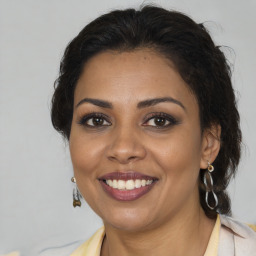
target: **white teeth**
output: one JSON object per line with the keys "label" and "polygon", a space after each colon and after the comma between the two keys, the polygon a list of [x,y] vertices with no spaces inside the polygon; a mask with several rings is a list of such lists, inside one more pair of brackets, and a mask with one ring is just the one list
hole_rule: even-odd
{"label": "white teeth", "polygon": [[148,185],[152,184],[153,180],[147,180],[146,183],[146,185]]}
{"label": "white teeth", "polygon": [[137,179],[135,181],[135,188],[140,188],[141,186],[141,180]]}
{"label": "white teeth", "polygon": [[126,183],[126,190],[131,190],[135,188],[135,184],[133,180],[127,180]]}
{"label": "white teeth", "polygon": [[122,180],[112,180],[108,179],[107,181],[106,179],[106,184],[111,187],[120,190],[132,190],[136,188],[144,187],[153,183],[153,180],[144,180],[136,179],[135,181],[133,180],[126,180],[128,181]]}
{"label": "white teeth", "polygon": [[111,180],[107,180],[107,184],[111,187],[113,187],[113,181]]}
{"label": "white teeth", "polygon": [[117,188],[118,186],[117,180],[113,180],[112,188],[113,186],[113,188]]}
{"label": "white teeth", "polygon": [[126,182],[123,180],[118,180],[117,184],[117,188],[120,190],[124,190],[126,187]]}

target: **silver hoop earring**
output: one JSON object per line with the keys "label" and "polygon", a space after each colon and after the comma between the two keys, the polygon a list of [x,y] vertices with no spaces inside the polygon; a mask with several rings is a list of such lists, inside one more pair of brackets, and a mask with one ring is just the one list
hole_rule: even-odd
{"label": "silver hoop earring", "polygon": [[[205,187],[206,191],[205,200],[207,205],[209,209],[214,210],[218,205],[218,200],[217,196],[214,191],[213,188],[214,184],[213,183],[212,175],[210,174],[214,171],[214,167],[208,162],[208,165],[207,170],[204,174],[203,182],[204,182]],[[209,192],[210,194],[211,192],[215,202],[214,205],[215,206],[210,206],[209,201]]]}
{"label": "silver hoop earring", "polygon": [[81,207],[81,195],[79,191],[77,186],[75,177],[72,177],[71,180],[74,184],[73,193],[73,207],[75,208],[77,206]]}

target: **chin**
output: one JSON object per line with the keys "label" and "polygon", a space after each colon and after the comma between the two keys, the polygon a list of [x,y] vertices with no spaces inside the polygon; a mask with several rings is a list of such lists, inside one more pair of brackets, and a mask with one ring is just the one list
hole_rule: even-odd
{"label": "chin", "polygon": [[152,217],[149,210],[147,211],[140,209],[138,212],[138,209],[120,209],[122,210],[117,210],[116,212],[111,211],[108,215],[102,216],[103,221],[106,227],[107,226],[109,225],[116,229],[133,232],[137,232],[146,229],[146,227],[150,225]]}

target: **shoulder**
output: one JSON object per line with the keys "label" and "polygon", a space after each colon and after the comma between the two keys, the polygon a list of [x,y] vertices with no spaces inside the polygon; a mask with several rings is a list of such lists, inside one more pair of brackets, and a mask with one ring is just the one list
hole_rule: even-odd
{"label": "shoulder", "polygon": [[248,224],[248,226],[256,232],[256,225]]}
{"label": "shoulder", "polygon": [[220,252],[226,252],[219,255],[230,255],[234,253],[233,255],[237,255],[250,256],[256,255],[256,232],[248,225],[230,217],[222,215],[220,215],[221,224],[220,237]]}
{"label": "shoulder", "polygon": [[70,256],[86,256],[84,255],[96,256],[100,255],[101,246],[105,235],[105,230],[104,226],[103,226],[95,232],[93,236],[84,243],[79,246]]}
{"label": "shoulder", "polygon": [[94,235],[90,237],[87,241],[81,240],[68,243],[64,244],[60,246],[54,246],[45,248],[39,251],[37,251],[36,255],[35,253],[32,255],[43,256],[78,256],[91,255],[89,256],[100,255],[98,254],[97,254],[101,247],[102,241],[104,237],[105,233],[104,227],[103,227],[96,231]]}
{"label": "shoulder", "polygon": [[253,225],[247,224],[235,219],[234,218],[223,215],[220,215],[221,225],[230,229],[235,233],[245,238],[252,238],[256,237],[256,233],[255,231],[256,227]]}
{"label": "shoulder", "polygon": [[84,241],[75,241],[68,243],[60,245],[61,246],[50,246],[37,251],[36,255],[39,256],[69,256],[75,249],[81,245]]}

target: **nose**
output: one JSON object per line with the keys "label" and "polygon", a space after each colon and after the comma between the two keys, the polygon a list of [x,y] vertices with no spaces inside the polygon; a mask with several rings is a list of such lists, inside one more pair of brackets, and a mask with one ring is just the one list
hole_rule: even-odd
{"label": "nose", "polygon": [[126,128],[120,130],[115,132],[111,138],[111,142],[107,150],[107,156],[109,160],[118,162],[121,164],[125,164],[145,158],[146,154],[146,151],[144,146],[143,145],[142,140],[138,134],[133,130],[126,127]]}

